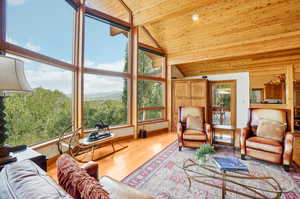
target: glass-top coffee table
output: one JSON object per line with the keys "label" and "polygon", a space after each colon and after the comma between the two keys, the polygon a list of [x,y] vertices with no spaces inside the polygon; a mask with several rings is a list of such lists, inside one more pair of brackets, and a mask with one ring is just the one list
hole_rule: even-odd
{"label": "glass-top coffee table", "polygon": [[[189,186],[189,191],[191,190],[192,182],[196,182],[205,185],[216,188],[221,190],[222,199],[225,199],[226,194],[230,192],[239,195],[244,197],[242,198],[251,198],[255,199],[259,198],[264,199],[279,199],[283,192],[288,192],[292,190],[294,185],[292,181],[289,190],[284,190],[279,183],[274,177],[268,176],[255,175],[250,172],[246,171],[222,171],[210,160],[203,164],[198,164],[197,160],[187,159],[183,164],[182,168],[188,180]],[[212,183],[211,179],[217,180],[220,183]]]}

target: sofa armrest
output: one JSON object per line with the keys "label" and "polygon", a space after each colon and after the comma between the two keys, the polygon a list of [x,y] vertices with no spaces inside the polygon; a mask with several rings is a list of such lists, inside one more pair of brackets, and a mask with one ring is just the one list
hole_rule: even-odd
{"label": "sofa armrest", "polygon": [[212,146],[213,137],[213,133],[211,125],[207,123],[203,124],[205,125],[205,130],[207,137],[207,143],[211,144]]}
{"label": "sofa armrest", "polygon": [[98,163],[91,161],[81,166],[81,168],[85,169],[86,171],[90,176],[95,178],[98,179]]}
{"label": "sofa armrest", "polygon": [[146,193],[143,192],[133,188],[110,177],[106,176],[102,176],[99,180],[100,183],[107,192],[108,192],[111,199],[154,199]]}
{"label": "sofa armrest", "polygon": [[284,148],[283,161],[283,165],[290,165],[292,161],[293,152],[294,142],[294,133],[290,132],[287,132],[285,136],[284,143]]}
{"label": "sofa armrest", "polygon": [[240,143],[241,153],[242,155],[246,155],[246,141],[248,137],[249,137],[251,132],[250,128],[246,127],[248,128],[243,128],[241,132],[240,139]]}

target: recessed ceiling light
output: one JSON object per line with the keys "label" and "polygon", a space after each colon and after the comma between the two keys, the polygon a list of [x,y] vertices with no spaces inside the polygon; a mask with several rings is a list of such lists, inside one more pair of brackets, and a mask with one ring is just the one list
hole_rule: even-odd
{"label": "recessed ceiling light", "polygon": [[199,15],[197,14],[193,14],[192,16],[192,20],[195,21],[197,21],[199,19]]}

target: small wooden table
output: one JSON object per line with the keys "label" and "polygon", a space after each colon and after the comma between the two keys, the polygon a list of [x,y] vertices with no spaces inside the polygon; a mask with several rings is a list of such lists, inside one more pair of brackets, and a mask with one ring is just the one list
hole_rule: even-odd
{"label": "small wooden table", "polygon": [[231,143],[228,143],[232,146],[235,147],[235,133],[236,127],[232,125],[212,125],[213,133],[213,144],[217,142],[220,143],[224,144],[224,143],[228,144],[227,142],[217,141],[215,139],[215,133],[216,129],[230,131],[232,132],[232,136]]}
{"label": "small wooden table", "polygon": [[[45,171],[47,172],[47,157],[34,150],[30,148],[27,148],[27,149],[20,151],[12,153],[10,154],[18,159],[17,160],[17,161],[28,160],[28,159],[34,162],[41,168]],[[6,165],[14,162],[10,162],[5,164],[0,165],[0,170]]]}

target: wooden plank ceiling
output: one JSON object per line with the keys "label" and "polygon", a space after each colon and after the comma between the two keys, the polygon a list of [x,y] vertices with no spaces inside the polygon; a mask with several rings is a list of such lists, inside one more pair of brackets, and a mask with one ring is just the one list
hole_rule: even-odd
{"label": "wooden plank ceiling", "polygon": [[[135,25],[144,25],[158,43],[168,53],[169,64],[177,65],[179,70],[185,75],[194,75],[208,73],[212,70],[220,70],[227,66],[227,70],[233,70],[237,71],[256,64],[263,65],[277,60],[284,61],[299,61],[300,51],[300,0],[242,0],[123,0],[133,12]],[[87,0],[98,9],[123,19],[127,20],[128,14],[117,0]],[[199,15],[199,21],[193,21],[191,18],[194,13]],[[264,56],[264,58],[257,59],[258,56]]]}

